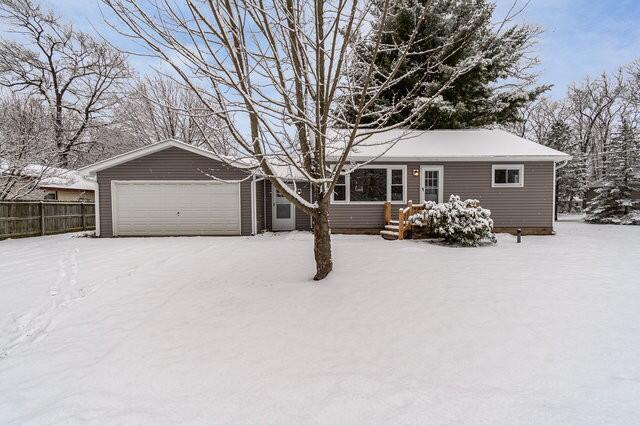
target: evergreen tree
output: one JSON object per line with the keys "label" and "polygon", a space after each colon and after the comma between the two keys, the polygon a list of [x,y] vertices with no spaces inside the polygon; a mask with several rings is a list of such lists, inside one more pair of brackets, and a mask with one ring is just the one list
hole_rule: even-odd
{"label": "evergreen tree", "polygon": [[567,202],[570,209],[573,204],[573,201],[583,197],[586,190],[588,173],[584,155],[581,154],[578,143],[572,135],[569,125],[562,121],[555,121],[551,126],[548,134],[544,140],[544,144],[550,147],[572,155],[572,159],[565,164],[556,168],[556,188],[555,195],[556,217],[562,202]]}
{"label": "evergreen tree", "polygon": [[588,204],[586,221],[596,223],[617,223],[626,224],[631,223],[640,224],[640,200],[637,195],[640,190],[640,144],[631,125],[624,119],[617,135],[607,143],[606,158],[604,162],[605,170],[604,178],[596,192],[596,196]]}
{"label": "evergreen tree", "polygon": [[[497,32],[491,20],[496,5],[486,0],[392,0],[391,10],[385,19],[380,17],[376,31],[383,31],[382,42],[386,50],[374,58],[378,68],[375,73],[382,79],[389,74],[391,65],[400,53],[394,47],[407,39],[415,29],[417,18],[424,8],[429,8],[428,18],[420,27],[419,34],[396,79],[376,102],[363,123],[378,121],[391,124],[402,123],[411,115],[411,111],[427,98],[432,102],[420,117],[405,126],[419,129],[480,127],[491,124],[512,122],[518,120],[518,109],[532,101],[550,86],[534,86],[535,75],[531,74],[530,66],[538,60],[526,57],[526,52],[539,33],[539,28],[528,26],[513,26],[501,32]],[[373,47],[368,40],[359,40],[350,69],[356,78],[368,68],[357,65],[370,62]],[[448,85],[435,102],[430,99],[461,65],[468,70]],[[352,94],[346,96],[343,106],[347,122],[353,117],[352,106],[361,100]],[[385,106],[397,104],[401,99],[404,104],[394,116],[384,116],[375,112],[389,110]]]}

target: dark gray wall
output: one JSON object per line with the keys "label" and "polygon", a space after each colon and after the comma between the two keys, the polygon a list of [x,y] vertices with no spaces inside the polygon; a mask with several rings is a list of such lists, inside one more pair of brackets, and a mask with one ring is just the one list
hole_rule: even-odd
{"label": "dark gray wall", "polygon": [[[245,178],[248,174],[243,170],[226,165],[222,162],[173,147],[163,150],[96,173],[99,188],[100,232],[102,237],[112,237],[111,196],[111,180],[210,180],[209,174],[220,179],[237,180]],[[251,235],[251,180],[247,179],[241,183],[241,229],[242,235]]]}
{"label": "dark gray wall", "polygon": [[[480,200],[482,206],[491,210],[495,227],[552,227],[553,185],[553,162],[452,162],[446,163],[430,162],[428,163],[407,163],[407,198],[415,203],[420,203],[420,176],[413,176],[413,169],[420,170],[420,165],[444,165],[444,201],[447,201],[451,194],[459,195],[462,199],[473,198]],[[330,212],[330,221],[333,229],[370,229],[384,227],[384,212],[382,204],[332,204]],[[524,188],[492,188],[491,183],[492,164],[524,164]],[[397,217],[397,210],[404,204],[393,204],[393,215]],[[399,164],[397,163],[379,162],[379,164]]]}

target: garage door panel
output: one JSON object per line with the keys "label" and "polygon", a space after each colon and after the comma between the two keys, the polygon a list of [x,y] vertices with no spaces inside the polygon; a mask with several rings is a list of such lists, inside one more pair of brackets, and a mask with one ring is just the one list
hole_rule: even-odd
{"label": "garage door panel", "polygon": [[240,231],[239,207],[240,203],[239,184],[231,184],[207,181],[201,182],[158,181],[156,182],[114,182],[114,190],[112,195],[114,203],[114,229],[118,235],[238,235]]}

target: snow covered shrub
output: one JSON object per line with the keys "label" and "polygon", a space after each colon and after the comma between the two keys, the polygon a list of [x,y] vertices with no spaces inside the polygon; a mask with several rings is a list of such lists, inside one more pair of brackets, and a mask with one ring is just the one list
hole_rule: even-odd
{"label": "snow covered shrub", "polygon": [[490,210],[479,207],[478,200],[469,200],[461,201],[460,197],[452,194],[448,202],[440,204],[429,202],[425,210],[412,216],[409,220],[414,224],[428,226],[434,235],[442,238],[449,243],[465,246],[478,246],[483,240],[496,241],[493,231],[493,223]]}

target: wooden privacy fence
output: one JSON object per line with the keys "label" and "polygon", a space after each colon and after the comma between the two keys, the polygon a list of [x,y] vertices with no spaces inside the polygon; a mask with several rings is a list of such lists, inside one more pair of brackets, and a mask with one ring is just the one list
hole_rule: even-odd
{"label": "wooden privacy fence", "polygon": [[0,239],[54,234],[95,229],[95,205],[92,203],[70,202],[9,201],[0,201]]}

